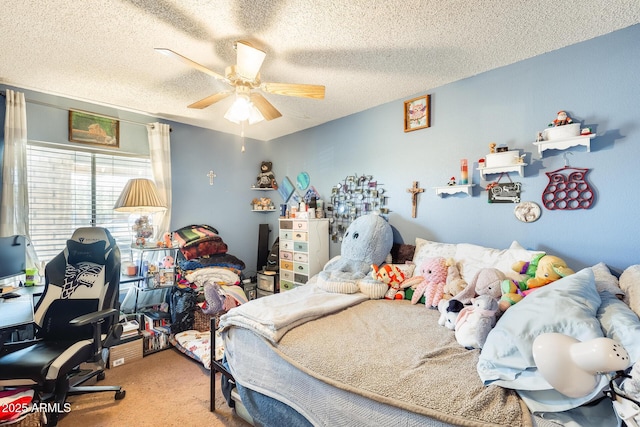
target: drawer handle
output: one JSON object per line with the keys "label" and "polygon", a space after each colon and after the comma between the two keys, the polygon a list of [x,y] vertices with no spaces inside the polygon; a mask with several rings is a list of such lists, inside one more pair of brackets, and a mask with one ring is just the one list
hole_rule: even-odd
{"label": "drawer handle", "polygon": [[303,224],[301,223],[299,223],[297,224],[298,228],[302,228]]}
{"label": "drawer handle", "polygon": [[304,268],[302,266],[298,266],[298,269],[302,271]]}

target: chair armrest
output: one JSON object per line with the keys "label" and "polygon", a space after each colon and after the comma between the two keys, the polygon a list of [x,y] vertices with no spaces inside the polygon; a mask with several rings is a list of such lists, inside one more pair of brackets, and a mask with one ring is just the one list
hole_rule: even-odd
{"label": "chair armrest", "polygon": [[113,309],[108,309],[86,314],[73,319],[69,323],[70,325],[75,326],[85,326],[90,324],[95,323],[108,317],[116,315],[119,313],[118,310],[111,308]]}

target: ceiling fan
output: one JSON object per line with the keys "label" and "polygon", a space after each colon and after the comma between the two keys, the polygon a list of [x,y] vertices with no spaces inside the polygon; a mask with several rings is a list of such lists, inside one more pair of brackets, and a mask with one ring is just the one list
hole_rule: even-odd
{"label": "ceiling fan", "polygon": [[233,87],[233,90],[224,91],[214,94],[188,105],[188,108],[202,109],[222,100],[235,93],[237,99],[225,115],[226,119],[238,123],[248,119],[250,124],[255,123],[263,119],[272,120],[283,116],[261,93],[252,90],[259,89],[265,92],[280,95],[319,99],[323,99],[325,94],[325,87],[321,85],[277,83],[261,82],[259,71],[266,56],[265,52],[254,47],[249,42],[241,40],[234,43],[237,54],[236,64],[226,67],[224,76],[186,57],[166,48],[156,48],[155,50],[170,57],[172,57]]}

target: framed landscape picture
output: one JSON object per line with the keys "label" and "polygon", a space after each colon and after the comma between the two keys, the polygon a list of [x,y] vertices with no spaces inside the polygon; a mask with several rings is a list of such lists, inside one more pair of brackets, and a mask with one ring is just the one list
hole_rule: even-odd
{"label": "framed landscape picture", "polygon": [[422,95],[424,96],[417,97],[404,102],[404,132],[407,132],[430,127],[430,95]]}
{"label": "framed landscape picture", "polygon": [[69,110],[69,141],[72,142],[89,144],[107,146],[113,148],[119,148],[119,122],[117,119],[85,112]]}

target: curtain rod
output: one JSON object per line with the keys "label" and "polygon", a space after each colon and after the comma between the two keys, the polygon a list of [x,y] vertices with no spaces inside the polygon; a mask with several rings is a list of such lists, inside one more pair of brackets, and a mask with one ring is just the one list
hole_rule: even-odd
{"label": "curtain rod", "polygon": [[[76,111],[80,111],[78,110],[72,109],[60,107],[60,106],[38,101],[27,99],[25,97],[25,102],[45,106],[60,109],[70,111],[68,110]],[[145,126],[149,126],[153,129],[155,126],[150,123],[144,123],[118,118],[114,118],[121,122],[137,125]],[[0,91],[0,95],[6,98],[6,94],[5,91]],[[172,132],[172,128],[170,126],[170,132]],[[95,114],[98,115],[100,114]]]}

